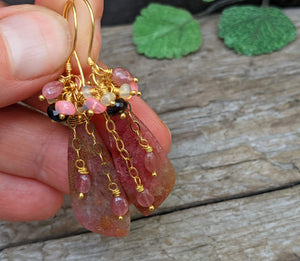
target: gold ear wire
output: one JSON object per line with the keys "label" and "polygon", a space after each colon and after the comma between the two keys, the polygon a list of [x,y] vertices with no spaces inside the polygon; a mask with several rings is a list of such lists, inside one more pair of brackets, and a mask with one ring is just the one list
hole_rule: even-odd
{"label": "gold ear wire", "polygon": [[83,86],[85,85],[85,78],[83,72],[83,70],[76,51],[76,47],[78,34],[78,26],[77,11],[74,2],[74,0],[71,0],[67,1],[64,7],[63,13],[63,17],[68,21],[70,8],[72,8],[74,23],[74,34],[73,47],[70,55],[66,63],[66,68],[67,72],[70,71],[71,71],[71,65],[70,61],[72,56],[74,55],[78,68],[80,73]]}
{"label": "gold ear wire", "polygon": [[87,7],[89,11],[91,20],[92,28],[91,36],[90,41],[88,53],[88,59],[92,59],[91,56],[92,48],[94,39],[95,27],[95,20],[93,11],[91,6],[89,2],[87,1],[89,0],[83,0]]}

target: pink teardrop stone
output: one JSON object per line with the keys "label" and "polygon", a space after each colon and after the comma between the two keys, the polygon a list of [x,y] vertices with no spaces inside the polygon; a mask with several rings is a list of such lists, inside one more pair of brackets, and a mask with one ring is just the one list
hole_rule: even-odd
{"label": "pink teardrop stone", "polygon": [[148,152],[150,153],[146,153],[145,156],[144,161],[146,170],[150,172],[151,173],[157,172],[158,170],[159,164],[159,160],[156,153],[154,152]]}
{"label": "pink teardrop stone", "polygon": [[76,188],[78,192],[82,193],[86,193],[90,190],[91,184],[91,179],[89,175],[85,174],[78,174],[76,178]]}
{"label": "pink teardrop stone", "polygon": [[138,87],[137,83],[133,82],[131,82],[130,85],[132,90],[138,92]]}
{"label": "pink teardrop stone", "polygon": [[67,101],[59,101],[55,103],[55,109],[57,113],[67,115],[74,115],[76,111],[75,107],[71,102]]}
{"label": "pink teardrop stone", "polygon": [[127,213],[129,208],[128,202],[124,197],[120,197],[120,196],[118,197],[113,197],[111,201],[111,209],[114,214],[118,216],[122,216],[126,214]]}
{"label": "pink teardrop stone", "polygon": [[138,204],[142,206],[143,207],[149,207],[153,204],[154,200],[154,198],[152,194],[150,193],[148,189],[144,189],[144,191],[142,192],[137,193],[137,198],[136,196]]}
{"label": "pink teardrop stone", "polygon": [[90,98],[87,98],[85,103],[86,103],[87,108],[94,111],[95,114],[100,114],[104,112],[105,112],[106,108],[106,106],[105,106],[98,100],[92,97],[88,97]]}
{"label": "pink teardrop stone", "polygon": [[42,92],[42,94],[45,98],[49,100],[57,98],[61,93],[63,89],[63,84],[59,81],[53,81],[48,83],[43,87]]}
{"label": "pink teardrop stone", "polygon": [[117,67],[113,69],[112,76],[112,80],[117,84],[120,86],[125,83],[130,84],[132,82],[133,82],[134,77],[132,75],[129,71],[121,67]]}

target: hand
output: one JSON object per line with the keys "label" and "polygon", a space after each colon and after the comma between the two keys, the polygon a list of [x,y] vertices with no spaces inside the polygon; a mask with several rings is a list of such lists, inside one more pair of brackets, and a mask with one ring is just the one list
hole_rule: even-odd
{"label": "hand", "polygon": [[[45,219],[55,214],[63,203],[64,193],[68,193],[67,158],[68,129],[61,125],[52,123],[46,116],[17,104],[20,100],[42,111],[46,110],[45,103],[39,102],[37,97],[43,85],[58,78],[64,70],[64,64],[72,49],[72,28],[61,15],[65,2],[60,0],[36,0],[36,5],[24,5],[5,7],[4,3],[0,2],[0,123],[0,220],[21,221],[40,220]],[[145,122],[167,152],[170,147],[170,135],[167,128],[150,108],[140,99],[134,99],[133,108],[140,119],[146,118]],[[87,69],[87,55],[89,42],[88,33],[91,29],[89,19],[84,19],[86,8],[79,8],[83,1],[76,1],[80,29],[78,37],[77,51],[86,71]],[[99,52],[101,43],[100,28],[100,21],[102,13],[103,1],[91,0],[96,20],[96,33],[93,48],[93,58],[97,57]]]}

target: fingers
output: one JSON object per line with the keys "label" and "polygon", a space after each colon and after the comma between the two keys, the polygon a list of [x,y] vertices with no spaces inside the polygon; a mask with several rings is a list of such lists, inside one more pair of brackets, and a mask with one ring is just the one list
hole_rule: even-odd
{"label": "fingers", "polygon": [[[88,51],[90,43],[91,36],[92,30],[92,26],[89,11],[83,0],[76,0],[75,3],[78,21],[78,31],[76,49],[81,63],[85,70],[89,69],[88,68]],[[92,54],[92,58],[96,61],[99,55],[101,44],[100,19],[101,20],[103,9],[103,0],[89,0],[95,19],[95,32],[93,44]],[[60,14],[62,14],[64,9],[65,1],[57,0],[36,0],[35,3],[46,7],[50,9],[54,10]],[[71,9],[69,15],[70,30],[74,32],[74,23],[72,17],[73,15]]]}
{"label": "fingers", "polygon": [[70,35],[67,22],[61,16],[54,12],[45,8],[31,5],[13,6],[0,8],[0,51],[1,55],[0,66],[0,108],[9,105],[26,98],[37,92],[41,87],[45,83],[56,78],[62,70],[65,62],[68,57],[71,50],[71,35]]}
{"label": "fingers", "polygon": [[64,198],[63,193],[60,192],[48,186],[34,180],[10,175],[0,172],[0,220],[21,221],[43,220],[50,217],[56,213],[62,205]]}
{"label": "fingers", "polygon": [[0,110],[0,120],[1,124],[0,129],[0,172],[33,179],[37,180],[50,186],[59,191],[68,192],[67,164],[68,130],[62,125],[53,123],[46,117],[36,112],[34,112],[21,106],[16,105]]}

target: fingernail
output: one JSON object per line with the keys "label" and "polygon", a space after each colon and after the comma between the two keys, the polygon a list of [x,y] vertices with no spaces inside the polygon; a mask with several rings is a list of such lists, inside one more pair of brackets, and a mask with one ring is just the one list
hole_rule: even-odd
{"label": "fingernail", "polygon": [[68,28],[67,22],[60,16],[54,12],[45,10],[44,12],[37,11],[13,15],[0,20],[0,33],[4,41],[9,59],[12,74],[14,78],[23,80],[35,78],[55,72],[67,59],[71,48],[71,37]]}

